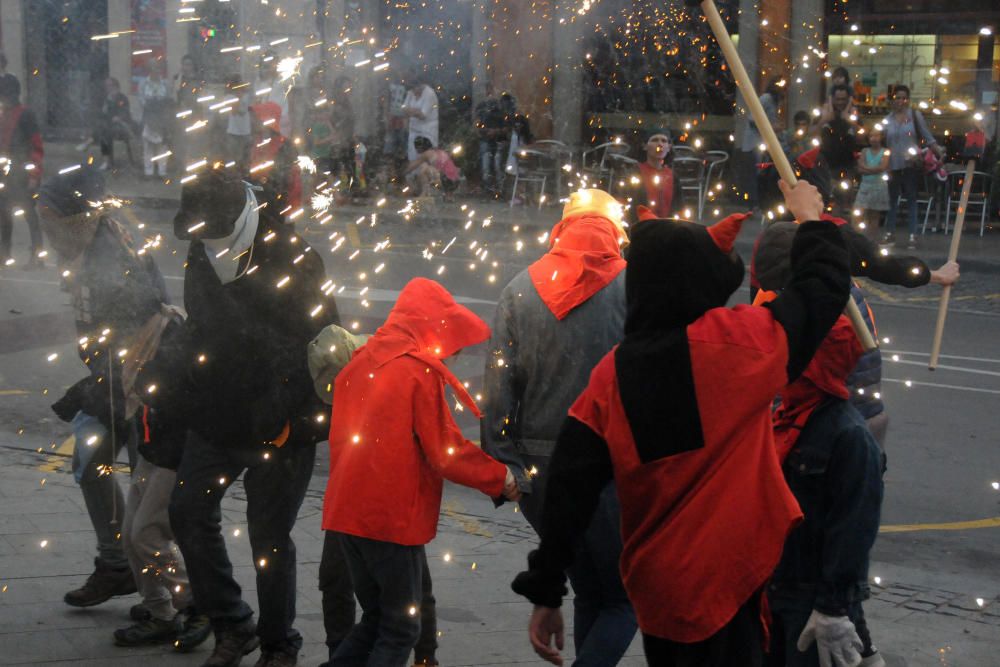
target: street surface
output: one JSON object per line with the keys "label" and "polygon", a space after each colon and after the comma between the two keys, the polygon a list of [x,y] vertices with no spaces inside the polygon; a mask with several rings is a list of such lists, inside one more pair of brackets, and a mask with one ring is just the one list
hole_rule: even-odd
{"label": "street surface", "polygon": [[[873,599],[866,606],[874,638],[891,665],[980,667],[999,664],[1000,634],[1000,454],[997,412],[1000,398],[1000,238],[994,230],[983,239],[967,234],[969,262],[953,295],[940,366],[934,373],[926,369],[939,289],[908,290],[879,287],[870,290],[886,357],[883,392],[891,418],[882,533],[872,556]],[[0,664],[197,665],[208,656],[208,645],[190,656],[173,655],[168,648],[123,649],[112,646],[111,631],[128,624],[127,610],[137,597],[117,599],[93,609],[71,609],[61,602],[64,592],[81,584],[92,568],[94,541],[81,496],[70,475],[71,431],[47,407],[85,372],[76,354],[72,314],[55,269],[27,273],[14,267],[0,273]],[[421,201],[412,212],[401,199],[390,199],[385,205],[339,209],[326,225],[301,217],[296,226],[323,257],[329,278],[338,285],[338,304],[345,327],[371,332],[381,323],[402,286],[415,275],[436,279],[490,323],[495,299],[506,282],[542,252],[540,239],[559,218],[557,207],[534,210],[473,201],[446,204]],[[511,592],[508,586],[536,539],[512,504],[495,510],[488,499],[470,490],[448,485],[438,537],[428,548],[438,605],[442,665],[538,664],[526,637],[529,604]],[[313,479],[295,533],[299,556],[299,627],[306,639],[300,664],[316,665],[326,656],[316,580],[322,537],[319,520],[328,456],[321,443]],[[185,246],[172,238],[170,223],[175,210],[161,197],[139,198],[126,215],[147,239],[162,236],[154,253],[176,303],[180,304]],[[255,606],[253,576],[246,536],[242,486],[235,484],[224,504],[224,528],[248,601]],[[461,355],[456,373],[476,390],[481,386],[482,348]],[[917,250],[935,267],[944,259],[947,238],[928,235]],[[749,220],[737,245],[746,260],[759,225]],[[623,665],[645,665],[638,640]],[[476,424],[463,414],[460,421],[470,438],[479,439]],[[16,228],[15,249],[26,245],[24,228]],[[734,298],[746,301],[746,286]]]}

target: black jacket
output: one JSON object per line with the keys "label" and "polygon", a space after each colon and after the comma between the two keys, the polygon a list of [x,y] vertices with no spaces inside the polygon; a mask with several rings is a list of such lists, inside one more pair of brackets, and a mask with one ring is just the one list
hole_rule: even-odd
{"label": "black jacket", "polygon": [[248,271],[235,281],[223,285],[209,262],[204,245],[199,240],[190,244],[183,295],[188,318],[170,339],[163,341],[157,357],[143,370],[140,381],[153,408],[164,418],[182,424],[220,447],[259,448],[281,436],[286,424],[289,428],[288,442],[314,443],[326,438],[329,410],[316,395],[307,364],[307,344],[328,324],[340,322],[335,302],[321,292],[325,275],[322,260],[291,227],[267,215],[263,208],[253,248],[239,264]]}
{"label": "black jacket", "polygon": [[815,609],[827,615],[846,616],[849,606],[869,598],[868,574],[869,554],[878,533],[883,489],[879,448],[861,416],[849,402],[829,397],[811,416],[784,463],[785,477],[805,516],[803,523],[793,530],[786,542],[780,563],[769,585],[769,598],[773,608]]}

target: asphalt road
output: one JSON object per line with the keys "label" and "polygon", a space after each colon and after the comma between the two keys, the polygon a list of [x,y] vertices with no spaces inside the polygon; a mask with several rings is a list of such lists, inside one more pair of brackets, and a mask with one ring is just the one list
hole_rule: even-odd
{"label": "asphalt road", "polygon": [[[1000,279],[996,273],[970,271],[954,293],[939,370],[930,373],[926,365],[936,309],[934,287],[919,290],[877,289],[871,293],[885,356],[883,395],[891,417],[882,533],[873,554],[873,576],[890,578],[902,572],[930,585],[952,582],[951,590],[1000,592],[1000,572],[995,564],[1000,541],[1000,459],[997,408],[1000,404]],[[484,210],[428,204],[408,217],[397,202],[378,207],[374,225],[370,210],[346,211],[324,226],[314,221],[297,225],[309,242],[323,255],[329,277],[339,285],[338,306],[347,325],[369,332],[381,323],[403,284],[418,274],[438,280],[488,322],[492,319],[493,303],[505,283],[544,250],[544,234],[558,217],[554,208],[538,213],[489,204]],[[54,417],[47,406],[84,373],[75,351],[75,336],[67,295],[60,292],[55,269],[29,273],[10,268],[0,272],[0,458],[4,449],[57,449],[68,429]],[[161,245],[153,251],[174,297],[180,303],[185,247],[170,236],[170,209],[138,209],[129,214],[146,225],[142,231],[149,239],[161,234]],[[483,355],[475,351],[462,357],[457,372],[478,387]],[[746,252],[758,227],[750,224],[737,245]],[[475,424],[465,421],[470,437],[476,434]],[[746,300],[745,286],[733,299]]]}

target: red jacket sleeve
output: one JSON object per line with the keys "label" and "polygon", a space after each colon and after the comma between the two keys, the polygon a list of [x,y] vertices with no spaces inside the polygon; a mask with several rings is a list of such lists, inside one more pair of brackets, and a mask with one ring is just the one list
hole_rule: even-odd
{"label": "red jacket sleeve", "polygon": [[478,447],[463,437],[450,412],[444,394],[443,384],[439,378],[431,376],[426,378],[419,390],[414,392],[413,419],[415,434],[422,450],[430,465],[447,480],[476,489],[492,497],[497,497],[502,494],[507,471],[506,467],[489,456]]}

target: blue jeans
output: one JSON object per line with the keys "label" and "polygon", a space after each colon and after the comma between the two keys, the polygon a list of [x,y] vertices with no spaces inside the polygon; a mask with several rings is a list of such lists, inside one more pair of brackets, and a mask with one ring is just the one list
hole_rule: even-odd
{"label": "blue jeans", "polygon": [[900,193],[907,199],[908,227],[908,234],[916,235],[917,225],[917,197],[920,174],[919,169],[906,168],[901,170],[894,170],[890,172],[889,187],[889,208],[885,224],[886,233],[895,233]]}
{"label": "blue jeans", "polygon": [[620,526],[620,509],[614,483],[609,483],[602,492],[600,501],[568,572],[569,578],[574,591],[574,642],[576,657],[573,665],[579,667],[616,666],[629,647],[637,630],[636,617],[623,586],[618,565],[622,549]]}
{"label": "blue jeans", "polygon": [[481,166],[481,181],[484,186],[488,186],[497,187],[502,179],[502,166],[506,158],[506,142],[480,140],[479,145],[479,154]]}
{"label": "blue jeans", "polygon": [[338,647],[331,661],[333,667],[406,667],[409,663],[409,657],[420,637],[423,578],[426,562],[424,546],[408,546],[335,532],[350,572],[355,594],[362,608],[362,618]]}
{"label": "blue jeans", "polygon": [[295,653],[302,647],[302,637],[294,627],[296,600],[296,549],[290,534],[309,483],[315,456],[315,443],[297,441],[294,432],[282,448],[273,450],[266,461],[257,449],[238,449],[239,445],[230,443],[225,447],[207,441],[190,431],[185,445],[169,507],[170,523],[186,564],[191,588],[199,611],[208,615],[216,629],[223,629],[251,620],[253,611],[242,598],[242,589],[233,577],[233,570],[221,529],[221,500],[231,484],[245,471],[243,484],[247,500],[247,530],[255,566],[259,615],[257,633],[265,650]]}

